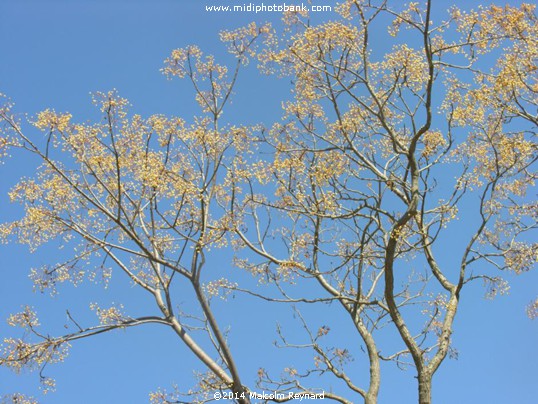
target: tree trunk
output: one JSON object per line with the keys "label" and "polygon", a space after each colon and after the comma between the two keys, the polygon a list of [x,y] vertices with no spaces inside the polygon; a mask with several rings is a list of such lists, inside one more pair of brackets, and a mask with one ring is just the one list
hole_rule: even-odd
{"label": "tree trunk", "polygon": [[369,394],[368,393],[364,399],[364,404],[377,404],[377,396],[375,395]]}
{"label": "tree trunk", "polygon": [[418,378],[419,400],[419,404],[431,404],[431,386],[432,378],[430,374],[426,372],[420,372]]}

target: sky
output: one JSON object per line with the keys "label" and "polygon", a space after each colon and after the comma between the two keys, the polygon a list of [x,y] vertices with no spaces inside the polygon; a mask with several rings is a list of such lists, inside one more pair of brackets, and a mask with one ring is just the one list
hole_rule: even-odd
{"label": "sky", "polygon": [[[9,96],[16,104],[16,111],[33,115],[46,108],[71,112],[79,122],[96,118],[96,112],[91,103],[89,92],[116,89],[131,102],[133,112],[146,116],[157,113],[190,117],[198,112],[188,86],[176,80],[170,82],[158,71],[171,50],[194,43],[207,52],[222,56],[225,50],[218,40],[218,31],[238,27],[252,21],[277,20],[277,14],[220,14],[204,12],[205,5],[219,3],[187,0],[167,1],[0,0],[0,92]],[[446,360],[434,379],[433,395],[435,403],[533,403],[538,395],[535,376],[538,372],[538,322],[529,320],[523,308],[537,295],[537,275],[532,273],[521,276],[510,276],[511,293],[493,300],[484,300],[479,285],[464,293],[455,326],[454,343],[460,353],[458,360]],[[169,388],[175,383],[188,388],[192,382],[192,370],[202,370],[194,358],[169,331],[154,327],[121,331],[82,341],[74,345],[65,363],[46,369],[58,382],[57,392],[42,397],[38,391],[38,373],[24,372],[18,376],[5,369],[0,369],[0,396],[17,391],[37,396],[43,404],[147,403],[148,393],[160,387]],[[54,299],[33,292],[28,275],[30,268],[56,260],[54,249],[43,249],[31,254],[26,246],[4,244],[0,249],[0,338],[10,333],[5,321],[9,314],[18,311],[23,304],[31,304],[42,313],[42,322],[59,328],[66,321],[65,308],[79,309],[93,298],[105,301],[125,301],[136,310],[143,310],[146,300],[135,292],[114,282],[106,292],[92,286],[67,287]],[[260,77],[253,65],[241,77],[234,96],[229,119],[246,123],[271,122],[280,117],[280,104],[290,91],[286,79]],[[232,347],[244,369],[253,372],[259,367],[279,367],[281,359],[266,357],[259,350],[262,341],[271,342],[275,324],[264,321],[264,311],[269,308],[260,302],[249,301],[247,320],[237,328]],[[0,221],[11,220],[21,213],[19,207],[10,205],[6,193],[20,177],[32,175],[36,163],[14,157],[0,167]],[[404,373],[388,367],[384,371],[380,403],[404,403],[416,401],[416,386],[412,369]],[[223,317],[244,308],[239,302],[231,301],[221,309]],[[289,312],[282,310],[282,322],[291,321]],[[449,2],[437,1],[434,6],[444,10]],[[319,16],[320,20],[333,18],[330,12]],[[222,4],[243,4],[232,0],[222,0]],[[331,315],[329,309],[317,315]],[[329,0],[319,4],[335,4]]]}

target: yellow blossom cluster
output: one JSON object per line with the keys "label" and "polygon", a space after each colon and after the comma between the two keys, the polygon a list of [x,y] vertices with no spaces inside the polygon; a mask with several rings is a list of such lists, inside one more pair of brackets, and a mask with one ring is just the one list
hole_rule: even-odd
{"label": "yellow blossom cluster", "polygon": [[224,301],[228,296],[239,284],[232,282],[225,278],[221,278],[221,279],[213,281],[208,282],[204,285],[204,289],[208,296],[213,297],[219,297]]}
{"label": "yellow blossom cluster", "polygon": [[400,11],[394,19],[388,30],[389,34],[394,37],[397,36],[402,26],[408,29],[416,28],[421,25],[421,21],[423,21],[423,10],[420,9],[418,2],[409,2],[407,5],[407,9]]}
{"label": "yellow blossom cluster", "polygon": [[537,298],[527,306],[527,314],[530,319],[534,319],[538,318],[538,298]]}
{"label": "yellow blossom cluster", "polygon": [[509,293],[510,287],[507,281],[499,277],[492,278],[485,278],[486,290],[486,298],[492,299],[498,295],[505,295]]}
{"label": "yellow blossom cluster", "polygon": [[443,136],[441,132],[437,131],[428,131],[423,135],[421,139],[424,145],[422,152],[422,156],[429,157],[438,152],[442,148],[448,145],[446,140]]}
{"label": "yellow blossom cluster", "polygon": [[97,303],[90,303],[90,309],[95,312],[99,319],[101,325],[119,325],[128,319],[123,313],[124,306],[120,304],[121,305],[116,306],[114,305],[108,308],[104,308],[100,307]]}
{"label": "yellow blossom cluster", "polygon": [[98,92],[92,93],[92,100],[93,104],[99,107],[100,111],[106,113],[109,117],[121,119],[125,118],[127,113],[127,107],[130,105],[127,99],[119,97],[117,90],[113,89],[105,93],[103,92]]}
{"label": "yellow blossom cluster", "polygon": [[57,130],[61,132],[65,131],[68,127],[72,116],[71,114],[58,114],[53,110],[47,109],[39,113],[36,120],[35,120],[34,124],[38,129],[46,131],[53,130]]}
{"label": "yellow blossom cluster", "polygon": [[39,402],[33,397],[18,393],[14,393],[16,394],[11,394],[0,397],[0,403],[3,404],[39,404]]}
{"label": "yellow blossom cluster", "polygon": [[0,364],[19,372],[24,368],[33,369],[41,367],[47,363],[56,363],[61,362],[66,358],[70,344],[63,341],[48,340],[38,343],[31,343],[27,342],[22,339],[4,338],[0,353]]}
{"label": "yellow blossom cluster", "polygon": [[400,82],[407,87],[418,93],[423,87],[428,79],[427,68],[427,63],[423,54],[419,51],[404,44],[393,47],[392,52],[387,54],[379,67],[386,72],[382,81],[391,85],[394,83]]}
{"label": "yellow blossom cluster", "polygon": [[29,328],[30,329],[38,327],[40,324],[36,314],[31,307],[25,306],[23,311],[19,313],[13,314],[10,315],[7,320],[8,325],[15,327]]}
{"label": "yellow blossom cluster", "polygon": [[265,44],[267,44],[273,40],[274,31],[271,24],[267,23],[260,26],[254,22],[252,22],[246,26],[238,28],[234,30],[224,30],[220,32],[220,40],[227,44],[229,52],[240,60],[244,64],[248,64],[248,57],[255,57],[257,54],[257,42],[259,42],[259,37],[262,36]]}
{"label": "yellow blossom cluster", "polygon": [[513,242],[510,248],[504,255],[506,266],[517,273],[527,271],[533,268],[538,261],[538,243],[531,244],[522,242]]}
{"label": "yellow blossom cluster", "polygon": [[56,380],[50,377],[42,377],[40,380],[40,390],[44,393],[42,394],[46,394],[57,391],[56,390]]}

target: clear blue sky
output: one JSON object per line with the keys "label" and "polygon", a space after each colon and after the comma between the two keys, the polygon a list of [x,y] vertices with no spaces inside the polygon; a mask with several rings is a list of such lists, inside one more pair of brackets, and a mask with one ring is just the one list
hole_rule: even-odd
{"label": "clear blue sky", "polygon": [[[177,81],[168,81],[159,72],[163,60],[172,49],[195,43],[209,53],[224,54],[217,35],[221,29],[238,27],[254,19],[260,22],[276,17],[268,15],[230,14],[223,16],[204,12],[204,1],[187,0],[167,1],[0,0],[0,91],[15,100],[17,111],[32,114],[49,107],[71,112],[79,122],[96,117],[88,92],[116,89],[133,104],[132,111],[146,116],[155,113],[174,114],[188,118],[197,112],[187,87]],[[458,361],[446,359],[434,382],[434,402],[439,403],[534,403],[538,394],[536,380],[538,357],[538,321],[532,322],[525,315],[524,308],[537,294],[537,274],[526,274],[518,277],[510,276],[511,294],[492,301],[482,299],[478,285],[464,294],[455,328],[454,343],[460,353]],[[86,340],[74,345],[66,363],[46,369],[58,382],[58,391],[41,399],[44,404],[80,404],[145,403],[148,392],[160,387],[168,388],[175,383],[187,388],[192,384],[191,369],[202,370],[192,356],[170,332],[153,327],[128,330]],[[4,337],[9,331],[4,319],[28,302],[42,313],[43,324],[49,321],[59,327],[65,322],[65,308],[85,310],[89,301],[126,301],[135,311],[144,308],[144,302],[137,293],[114,282],[106,293],[90,286],[77,289],[67,286],[56,299],[32,293],[28,273],[32,266],[55,262],[55,252],[49,248],[31,255],[25,246],[0,246],[0,336]],[[270,123],[280,117],[280,101],[289,93],[286,80],[260,78],[252,66],[240,79],[229,120]],[[265,357],[258,347],[273,340],[274,323],[263,324],[263,311],[268,307],[256,302],[249,302],[249,312],[243,315],[250,323],[237,326],[246,333],[234,339],[232,344],[242,368],[254,372],[259,367],[281,366],[280,360]],[[380,403],[404,403],[416,401],[416,386],[412,369],[404,373],[391,368],[384,369]],[[9,205],[5,192],[23,175],[31,175],[34,162],[14,158],[0,168],[0,220],[10,220],[20,213],[19,208]],[[0,395],[18,391],[39,396],[37,374],[14,375],[5,369],[0,369]],[[443,11],[451,1],[434,1],[434,6]],[[225,308],[229,313],[239,308],[238,303],[233,301]],[[328,12],[323,18],[333,18]],[[241,3],[229,0],[222,3]],[[322,4],[335,4],[329,0]]]}

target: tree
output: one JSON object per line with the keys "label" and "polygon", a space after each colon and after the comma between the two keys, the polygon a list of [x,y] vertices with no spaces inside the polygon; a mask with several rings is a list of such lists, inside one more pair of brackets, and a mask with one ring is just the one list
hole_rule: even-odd
{"label": "tree", "polygon": [[[536,203],[528,195],[535,181],[538,29],[533,5],[480,8],[468,13],[453,7],[444,22],[432,24],[432,2],[411,3],[401,10],[388,2],[348,0],[339,5],[340,20],[314,25],[300,12],[285,13],[283,32],[256,24],[220,34],[236,62],[230,70],[194,46],[173,51],[162,69],[167,76],[190,79],[202,112],[189,124],[185,118],[156,115],[146,119],[127,113],[128,102],[113,91],[93,95],[104,119],[94,124],[73,123],[71,115],[44,110],[30,123],[47,136],[29,135],[7,101],[0,112],[4,127],[2,145],[29,153],[43,162],[34,178],[22,180],[10,193],[11,200],[24,204],[25,216],[0,228],[0,234],[7,243],[17,239],[35,248],[52,240],[73,253],[63,262],[31,271],[37,290],[54,292],[62,282],[80,283],[86,275],[108,279],[111,270],[123,272],[132,283],[152,296],[160,315],[130,316],[120,307],[92,305],[100,324],[84,327],[68,312],[73,331],[53,338],[40,329],[36,314],[30,307],[9,317],[8,324],[25,328],[25,338],[5,338],[0,364],[18,370],[63,361],[70,343],[116,329],[155,323],[170,328],[209,371],[199,377],[198,388],[187,392],[188,400],[211,401],[215,391],[229,392],[230,402],[249,403],[255,398],[254,376],[242,374],[227,340],[227,332],[215,314],[213,298],[231,294],[291,305],[305,336],[299,344],[291,341],[284,328],[277,327],[278,346],[313,351],[313,364],[293,364],[280,378],[260,367],[256,387],[283,394],[263,401],[289,402],[288,391],[314,395],[320,379],[326,385],[324,397],[340,403],[376,403],[382,381],[381,362],[390,361],[416,369],[419,403],[431,403],[431,379],[447,355],[456,355],[450,339],[462,292],[472,281],[485,281],[490,296],[508,288],[499,271],[528,272],[536,263],[537,247],[528,234],[536,228]],[[271,127],[235,125],[222,118],[239,74],[250,59],[258,59],[264,72],[291,78],[293,98],[284,102],[284,116]],[[347,364],[358,345],[356,337],[340,339],[338,348],[324,342],[332,337],[331,324],[313,327],[305,314],[324,304],[349,321],[367,352],[369,382],[355,380]],[[235,265],[267,285],[257,288],[229,280],[229,267]],[[372,42],[373,32],[388,24],[394,47],[379,52]],[[150,395],[153,402],[182,402],[180,391],[170,394],[160,391]],[[452,238],[456,219],[468,224],[456,243]],[[226,266],[214,265],[224,249],[235,255]],[[401,347],[386,354],[384,334],[389,335]],[[178,309],[178,298],[190,302],[188,313]],[[41,379],[46,386],[54,385],[50,378]],[[346,387],[332,391],[333,384]]]}

